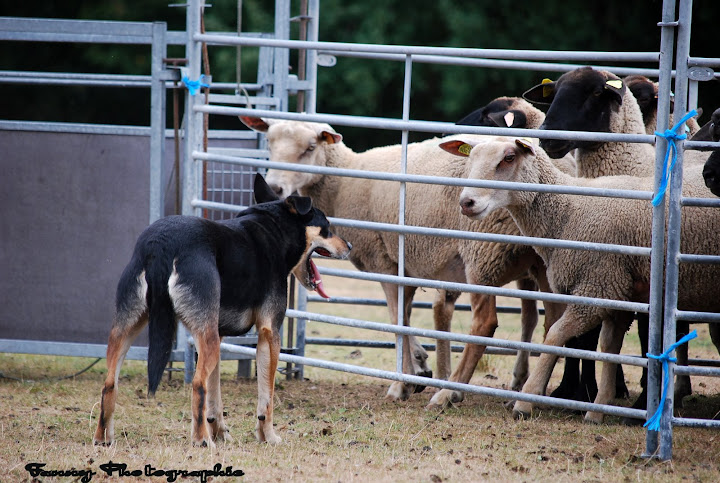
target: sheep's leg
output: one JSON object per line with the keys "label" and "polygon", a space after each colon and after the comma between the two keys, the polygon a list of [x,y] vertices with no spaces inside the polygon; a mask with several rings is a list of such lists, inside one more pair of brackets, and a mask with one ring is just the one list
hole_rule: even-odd
{"label": "sheep's leg", "polygon": [[[570,357],[566,357],[564,363],[564,368],[562,380],[558,386],[550,395],[552,397],[574,400],[587,401],[593,400],[597,394],[597,386],[595,378],[595,370],[594,361],[582,360],[582,375],[580,370],[581,360],[577,358]],[[600,326],[578,337],[570,339],[566,344],[567,348],[587,350],[596,350],[600,334]],[[592,364],[585,364],[589,362]]]}
{"label": "sheep's leg", "polygon": [[[683,406],[682,402],[684,397],[692,394],[692,390],[690,376],[686,375],[677,375],[676,379],[674,395],[674,406],[677,408],[682,408]],[[689,357],[687,344],[683,344],[676,349],[677,364],[683,366],[687,366]],[[689,322],[677,320],[676,340],[680,339],[689,333]]]}
{"label": "sheep's leg", "polygon": [[[428,355],[415,336],[403,336],[403,373],[428,377],[432,377],[432,372],[427,364]],[[386,399],[393,400],[407,400],[412,393],[421,391],[426,387],[398,382],[393,382],[387,391]],[[398,285],[383,283],[382,286],[385,294],[392,323],[397,326],[398,314]],[[409,322],[413,297],[417,287],[404,286],[404,293],[405,311],[404,326],[410,326]]]}
{"label": "sheep's leg", "polygon": [[[621,349],[625,333],[632,320],[632,314],[622,313],[613,320],[605,320],[603,323],[600,338],[601,350],[606,353],[619,354]],[[616,392],[615,383],[617,372],[616,363],[608,362],[604,362],[598,392],[594,402],[597,404],[608,404],[614,397]],[[585,422],[601,423],[604,415],[600,412],[588,411],[585,417]]]}
{"label": "sheep's leg", "polygon": [[[649,350],[649,343],[648,339],[649,335],[649,317],[647,313],[637,313],[637,327],[641,350],[641,356],[645,357]],[[648,396],[647,389],[648,368],[643,367],[640,383],[642,389],[641,393],[630,408],[635,409],[646,409]],[[645,420],[637,418],[624,417],[621,423],[632,426],[645,424]]]}
{"label": "sheep's leg", "polygon": [[[496,309],[495,297],[481,294],[471,294],[472,324],[470,335],[492,337],[498,324]],[[485,350],[485,346],[472,344],[466,344],[462,354],[460,362],[451,376],[450,381],[455,382],[468,383],[471,378],[476,367]],[[444,389],[435,394],[426,408],[444,408],[463,399],[463,392]]]}
{"label": "sheep's leg", "polygon": [[709,323],[709,330],[711,339],[719,354],[720,354],[720,324],[714,323]]}
{"label": "sheep's leg", "polygon": [[[591,317],[583,307],[575,306],[568,306],[563,315],[548,331],[545,340],[545,345],[563,346],[571,338],[580,335],[596,326],[601,321],[595,317]],[[552,354],[542,353],[533,371],[523,387],[523,393],[540,395],[544,394],[558,356]],[[513,409],[513,415],[516,419],[529,417],[532,411],[533,404],[529,402],[517,401]]]}
{"label": "sheep's leg", "polygon": [[[457,292],[442,290],[437,290],[433,305],[433,314],[435,330],[449,332],[451,329],[451,322],[455,307],[455,304],[461,293]],[[450,375],[451,367],[451,342],[446,340],[436,340],[436,366],[438,379],[447,380]]]}
{"label": "sheep's leg", "polygon": [[[537,302],[532,299],[521,299],[521,342],[531,342],[533,334],[539,319],[538,315]],[[529,351],[518,351],[513,371],[513,377],[511,387],[512,391],[520,391],[527,380],[529,373]],[[522,279],[517,281],[518,290],[537,290],[537,286],[534,281],[527,279]]]}

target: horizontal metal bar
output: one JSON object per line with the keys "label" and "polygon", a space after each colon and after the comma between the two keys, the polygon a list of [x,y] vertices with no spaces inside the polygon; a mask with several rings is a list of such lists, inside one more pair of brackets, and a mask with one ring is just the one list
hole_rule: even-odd
{"label": "horizontal metal bar", "polygon": [[286,112],[223,106],[199,104],[193,108],[197,112],[234,116],[248,116],[311,122],[327,123],[334,126],[341,125],[365,128],[419,132],[458,134],[475,134],[497,136],[516,136],[546,139],[563,139],[585,141],[599,141],[606,142],[619,141],[651,144],[655,144],[655,136],[644,134],[630,134],[571,131],[507,128],[460,125],[445,122],[433,121],[404,120],[359,116],[354,116],[334,114],[315,114]]}
{"label": "horizontal metal bar", "polygon": [[153,36],[153,23],[81,20],[47,19],[11,17],[0,17],[0,40],[17,41],[50,42],[104,43],[117,44],[152,44]]}
{"label": "horizontal metal bar", "polygon": [[630,62],[637,63],[644,62],[657,63],[659,59],[659,52],[623,52],[619,53],[592,51],[553,51],[531,50],[489,49],[434,47],[409,46],[312,41],[285,40],[266,38],[262,39],[244,38],[213,34],[196,34],[193,35],[193,41],[221,45],[268,46],[267,47],[313,50],[327,50],[353,52],[362,52],[409,55],[439,55],[478,58],[533,60],[544,61],[609,62]]}
{"label": "horizontal metal bar", "polygon": [[[329,299],[310,294],[307,298],[307,302],[313,302],[331,304],[346,304],[372,306],[387,306],[386,300],[382,299],[372,299],[348,297],[333,297]],[[521,314],[521,307],[501,306],[497,306],[495,310],[499,313],[512,314]],[[413,301],[412,308],[428,309],[432,309],[432,303],[428,302]],[[455,311],[470,311],[472,307],[468,304],[457,304],[453,307]],[[538,313],[544,316],[544,309],[539,308]]]}
{"label": "horizontal metal bar", "polygon": [[[47,341],[0,339],[0,353],[29,354],[81,357],[96,357],[105,358],[107,351],[107,344],[78,343]],[[147,347],[136,346],[132,346],[129,350],[126,357],[127,360],[147,360]],[[174,350],[171,354],[171,361],[184,361],[183,351]]]}
{"label": "horizontal metal bar", "polygon": [[514,341],[425,329],[368,321],[288,309],[285,313],[287,317],[310,320],[319,322],[396,334],[454,341],[492,347],[548,353],[565,357],[572,357],[626,364],[641,367],[647,367],[647,359],[640,357],[605,353],[539,344]]}
{"label": "horizontal metal bar", "polygon": [[720,207],[720,198],[681,198],[681,206],[700,207],[709,207],[716,208]]}
{"label": "horizontal metal bar", "polygon": [[681,254],[678,254],[678,261],[682,263],[708,264],[720,264],[720,256],[712,255]]}
{"label": "horizontal metal bar", "polygon": [[[311,345],[321,345],[345,347],[379,348],[386,349],[394,349],[396,345],[394,342],[388,341],[364,340],[310,337],[306,339],[306,344]],[[488,348],[497,351],[501,351],[502,355],[515,355],[517,351],[505,349]],[[456,353],[463,352],[464,346],[460,345],[451,345],[451,351]],[[428,351],[436,351],[436,344],[421,344],[424,349]]]}
{"label": "horizontal metal bar", "polygon": [[[354,365],[309,358],[281,353],[278,357],[280,361],[296,364],[346,372],[375,378],[379,378],[408,383],[435,387],[507,399],[512,399],[584,411],[595,411],[617,416],[641,419],[646,419],[647,412],[642,410],[560,399],[505,390],[459,383],[363,367]],[[256,355],[256,349],[221,343],[221,350],[250,355]]]}
{"label": "horizontal metal bar", "polygon": [[33,132],[56,132],[69,133],[92,134],[115,135],[150,136],[150,127],[140,126],[127,126],[100,124],[68,123],[35,121],[0,121],[0,130],[30,131]]}
{"label": "horizontal metal bar", "polygon": [[696,66],[716,68],[720,68],[720,58],[714,58],[692,57],[688,57],[688,66]]}
{"label": "horizontal metal bar", "polygon": [[464,178],[446,177],[410,174],[329,167],[272,161],[261,160],[256,158],[246,158],[195,151],[192,154],[194,159],[199,160],[210,161],[288,171],[366,179],[412,183],[432,184],[449,186],[503,189],[518,191],[531,191],[545,193],[553,193],[641,200],[650,200],[653,196],[652,191],[643,191],[561,185],[554,185],[483,180]]}
{"label": "horizontal metal bar", "polygon": [[701,367],[685,366],[675,365],[674,370],[675,374],[682,375],[702,376],[713,377],[720,377],[720,367]]}
{"label": "horizontal metal bar", "polygon": [[[538,62],[460,57],[454,56],[424,55],[413,55],[411,60],[415,63],[447,65],[515,70],[519,70],[565,72],[588,65],[587,63],[577,64]],[[405,61],[407,55],[399,54],[385,54],[362,52],[339,51],[330,49],[317,52],[321,54],[330,55],[341,57],[370,59],[374,60]],[[609,70],[619,76],[638,75],[654,78],[659,77],[659,69],[650,69],[614,66],[592,66],[598,69]]]}
{"label": "horizontal metal bar", "polygon": [[672,417],[672,425],[681,427],[704,428],[709,428],[720,429],[720,420],[707,420],[691,418],[684,418]]}
{"label": "horizontal metal bar", "polygon": [[677,319],[681,320],[685,320],[699,322],[720,322],[720,313],[701,312],[693,311],[676,310],[676,315]]}

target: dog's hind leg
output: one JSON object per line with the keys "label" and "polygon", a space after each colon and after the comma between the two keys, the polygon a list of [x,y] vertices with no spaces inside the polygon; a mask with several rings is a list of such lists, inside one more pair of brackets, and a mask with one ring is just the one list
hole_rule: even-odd
{"label": "dog's hind leg", "polygon": [[215,414],[211,405],[209,392],[211,376],[216,370],[219,374],[220,342],[217,326],[217,318],[209,323],[202,331],[194,331],[193,336],[198,354],[198,359],[195,374],[192,383],[192,412],[193,416],[191,437],[193,445],[214,447],[214,444],[208,419]]}
{"label": "dog's hind leg", "polygon": [[107,363],[108,371],[102,391],[98,423],[93,441],[97,445],[111,445],[114,440],[114,421],[113,417],[117,396],[118,383],[121,366],[132,342],[148,322],[148,314],[145,300],[146,288],[144,272],[132,278],[127,270],[123,277],[124,285],[119,286],[117,300],[117,309],[109,338],[107,350]]}
{"label": "dog's hind leg", "polygon": [[[274,323],[270,320],[260,320],[257,329],[258,337],[256,361],[257,368],[258,396],[256,434],[258,441],[276,444],[281,442],[281,438],[275,434],[273,426],[273,410],[274,384],[280,350],[280,344],[279,323]],[[284,315],[279,316],[281,322]]]}
{"label": "dog's hind leg", "polygon": [[207,420],[210,426],[212,432],[213,440],[218,441],[230,441],[232,440],[227,427],[224,421],[223,412],[223,407],[221,399],[220,380],[220,364],[218,363],[213,371],[210,375],[208,381],[208,393],[207,397],[208,405]]}

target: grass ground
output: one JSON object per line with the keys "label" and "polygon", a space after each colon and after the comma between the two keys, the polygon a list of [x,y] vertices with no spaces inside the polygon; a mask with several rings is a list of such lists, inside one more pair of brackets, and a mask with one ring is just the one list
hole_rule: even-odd
{"label": "grass ground", "polygon": [[[667,462],[641,458],[646,434],[642,428],[620,426],[618,418],[608,417],[606,425],[584,425],[580,415],[544,407],[529,421],[514,421],[499,399],[469,394],[460,405],[442,412],[424,410],[430,390],[397,404],[383,401],[388,382],[306,367],[306,381],[286,381],[279,376],[276,387],[275,420],[283,443],[275,447],[257,443],[253,437],[257,385],[252,380],[235,380],[235,362],[222,362],[222,387],[226,418],[234,439],[212,450],[190,447],[190,390],[177,375],[163,381],[155,399],[146,399],[145,363],[129,361],[124,366],[116,415],[116,444],[109,448],[93,446],[91,441],[98,414],[98,399],[105,370],[104,361],[73,379],[56,380],[86,367],[93,359],[1,354],[0,365],[0,443],[0,481],[33,481],[25,467],[30,463],[45,463],[48,470],[76,470],[76,476],[60,478],[38,476],[37,481],[82,481],[79,471],[95,472],[91,481],[169,481],[170,476],[107,476],[101,469],[110,462],[127,465],[126,472],[145,471],[147,465],[159,470],[210,470],[217,464],[245,472],[246,481],[554,481],[718,481],[720,473],[720,433],[716,430],[676,428],[674,432],[674,458]],[[395,367],[394,351],[346,347],[308,346],[308,356],[391,370]],[[683,414],[694,417],[717,418],[720,411],[720,382],[706,378],[693,378],[694,395],[686,399]],[[509,386],[513,359],[505,356],[486,356],[472,382],[497,388]],[[309,322],[308,336],[393,340],[390,335]],[[325,284],[331,295],[383,296],[375,284],[326,278]],[[311,310],[377,321],[387,321],[385,309],[312,304]],[[698,326],[702,339],[691,342],[691,357],[716,358],[704,327]],[[519,332],[517,317],[503,315],[496,336],[517,340]],[[452,330],[468,333],[469,313],[457,313]],[[639,372],[627,367],[626,378],[634,396],[639,390]],[[429,311],[416,311],[413,316],[415,326],[432,327]],[[629,332],[623,352],[638,353],[636,333]],[[214,477],[206,481],[235,481],[241,478]],[[559,363],[550,386],[555,385],[563,365]],[[433,294],[425,291],[417,296],[430,301]],[[501,305],[511,305],[513,300],[500,300]],[[201,481],[197,475],[182,481]]]}

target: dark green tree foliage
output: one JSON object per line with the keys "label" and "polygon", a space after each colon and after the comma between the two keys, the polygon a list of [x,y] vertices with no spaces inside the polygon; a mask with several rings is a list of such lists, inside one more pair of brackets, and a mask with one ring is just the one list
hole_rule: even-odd
{"label": "dark green tree foliage", "polygon": [[[546,0],[540,3],[475,1],[366,0],[362,2],[321,0],[320,39],[324,41],[502,49],[612,51],[658,51],[660,39],[661,0],[634,2],[615,0],[590,3],[577,0]],[[518,95],[545,77],[556,78],[559,73],[448,66],[413,63],[410,118],[452,122],[499,95]],[[6,86],[2,102],[3,118],[139,124],[147,124],[149,117],[149,94],[138,89],[116,89]],[[398,118],[402,113],[403,62],[339,57],[335,68],[318,68],[318,112]],[[81,72],[147,73],[150,65],[150,49],[128,46],[7,43],[0,44],[3,69],[16,69]],[[184,30],[185,8],[168,7],[168,1],[111,0],[102,2],[46,2],[11,3],[4,8],[3,15],[14,16],[167,22],[170,30]],[[716,33],[720,3],[714,0],[694,0],[691,56],[712,57],[720,55]],[[274,2],[267,0],[242,0],[243,30],[266,33],[274,29]],[[216,0],[206,12],[207,31],[237,31],[237,1]],[[211,74],[216,81],[235,82],[237,50],[232,47],[210,47]],[[400,133],[343,128],[350,146],[359,149],[400,141]],[[701,84],[699,104],[705,108],[704,120],[720,103],[720,86],[715,82]],[[257,49],[245,47],[242,51],[242,82],[256,81]],[[235,119],[212,117],[213,127],[241,128]],[[172,48],[169,56],[182,56],[182,49]],[[299,1],[293,1],[293,16],[298,13]],[[297,54],[293,51],[290,62],[294,67]],[[297,38],[297,24],[292,27],[293,38]],[[426,134],[413,134],[415,140]]]}

